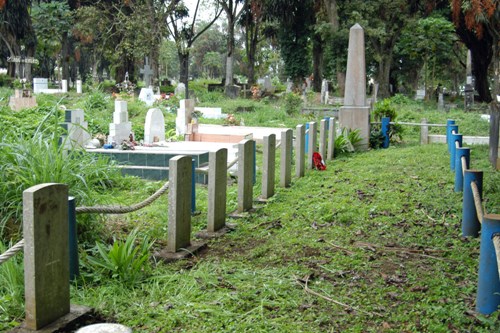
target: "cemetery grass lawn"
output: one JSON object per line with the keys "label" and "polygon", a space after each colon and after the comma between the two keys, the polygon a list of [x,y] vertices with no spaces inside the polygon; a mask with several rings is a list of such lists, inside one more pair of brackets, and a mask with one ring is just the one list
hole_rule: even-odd
{"label": "cemetery grass lawn", "polygon": [[[294,178],[290,189],[277,188],[275,196],[266,204],[254,204],[258,209],[241,219],[227,221],[236,224],[236,230],[208,243],[208,248],[193,258],[174,263],[151,262],[153,268],[147,279],[133,287],[125,287],[114,279],[100,277],[98,282],[94,282],[95,274],[84,270],[82,279],[72,286],[72,302],[92,307],[109,319],[133,327],[134,332],[473,332],[499,332],[498,312],[488,317],[474,314],[479,250],[479,239],[461,239],[461,194],[453,191],[454,175],[449,169],[449,156],[444,144],[376,150],[340,157],[329,163],[326,171],[308,171],[303,179]],[[162,200],[136,213],[108,219],[106,226],[109,240],[138,227],[141,233],[157,239],[156,248],[164,244],[166,228],[166,202]],[[472,147],[472,167],[485,171],[485,185],[486,211],[499,214],[500,193],[498,189],[500,177],[488,167],[486,147]],[[162,184],[134,180],[133,189],[118,194],[118,200],[136,202]],[[197,186],[199,215],[193,218],[193,233],[204,228],[206,219],[206,188]],[[236,184],[228,187],[228,213],[235,209],[236,202]],[[261,194],[258,182],[254,189],[254,198]]]}

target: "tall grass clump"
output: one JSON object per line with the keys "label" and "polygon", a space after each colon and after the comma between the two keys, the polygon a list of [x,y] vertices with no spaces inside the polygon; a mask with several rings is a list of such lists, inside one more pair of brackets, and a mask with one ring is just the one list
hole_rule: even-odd
{"label": "tall grass clump", "polygon": [[62,183],[68,185],[70,195],[74,196],[79,203],[90,201],[90,193],[101,188],[111,187],[119,177],[119,171],[105,159],[98,159],[81,149],[77,149],[66,151],[64,147],[64,142],[60,143],[61,137],[65,132],[59,124],[61,114],[56,107],[53,107],[40,124],[32,136],[12,131],[5,133],[0,144],[0,154],[2,158],[0,162],[0,236],[4,235],[5,227],[8,223],[15,228],[8,233],[13,236],[20,231],[22,212],[22,192],[32,186],[43,183]]}
{"label": "tall grass clump", "polygon": [[[4,331],[18,324],[17,321],[23,317],[24,313],[24,275],[22,255],[18,254],[6,262],[0,265],[0,331]],[[4,245],[0,240],[0,253],[4,253],[9,248],[14,244],[8,244]]]}
{"label": "tall grass clump", "polygon": [[147,275],[149,271],[148,267],[149,252],[154,243],[146,236],[140,241],[138,235],[138,230],[134,229],[126,238],[124,241],[115,239],[112,245],[108,245],[101,242],[97,242],[95,248],[91,251],[94,253],[86,258],[87,266],[93,279],[99,281],[102,276],[106,278],[116,279],[127,286],[131,286],[143,280]]}

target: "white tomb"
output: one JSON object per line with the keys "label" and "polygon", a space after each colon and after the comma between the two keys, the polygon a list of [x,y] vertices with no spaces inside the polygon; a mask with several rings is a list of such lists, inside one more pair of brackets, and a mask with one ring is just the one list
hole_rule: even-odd
{"label": "white tomb", "polygon": [[132,127],[132,123],[128,121],[128,110],[126,101],[116,100],[115,103],[115,110],[113,114],[113,123],[110,123],[109,130],[108,143],[114,143],[118,145],[125,141],[129,141]]}
{"label": "white tomb", "polygon": [[36,94],[48,89],[48,79],[46,78],[33,78],[33,92]]}
{"label": "white tomb", "polygon": [[155,142],[160,142],[165,141],[165,125],[164,116],[161,110],[157,108],[153,108],[148,110],[146,117],[145,124],[144,143],[148,144],[152,144]]}
{"label": "white tomb", "polygon": [[77,80],[76,83],[76,90],[77,94],[82,94],[82,80]]}

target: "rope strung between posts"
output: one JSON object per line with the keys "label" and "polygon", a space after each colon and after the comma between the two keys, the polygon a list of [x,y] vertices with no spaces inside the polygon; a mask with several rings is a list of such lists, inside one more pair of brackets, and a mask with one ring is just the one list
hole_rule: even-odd
{"label": "rope strung between posts", "polygon": [[7,251],[0,255],[0,265],[4,263],[14,256],[16,254],[24,249],[24,239],[21,240],[9,249]]}
{"label": "rope strung between posts", "polygon": [[492,239],[494,245],[497,261],[497,265],[499,272],[499,277],[500,275],[500,234],[498,233],[494,233]]}
{"label": "rope strung between posts", "polygon": [[473,195],[473,197],[476,209],[477,217],[479,222],[482,223],[482,219],[484,214],[483,211],[482,203],[478,187],[476,182],[472,180],[471,185],[471,187]]}
{"label": "rope strung between posts", "polygon": [[237,157],[227,165],[227,169],[229,169],[233,166],[238,162],[238,157]]}
{"label": "rope strung between posts", "polygon": [[166,192],[169,186],[169,182],[166,182],[163,186],[152,195],[148,198],[140,203],[129,206],[108,206],[76,207],[76,214],[89,213],[117,214],[122,214],[136,211],[149,205],[157,199],[164,193]]}

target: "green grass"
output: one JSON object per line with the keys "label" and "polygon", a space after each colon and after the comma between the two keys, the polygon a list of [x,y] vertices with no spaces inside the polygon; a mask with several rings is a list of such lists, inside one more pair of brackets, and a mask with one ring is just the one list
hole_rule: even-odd
{"label": "green grass", "polygon": [[[149,246],[142,238],[155,239],[152,251],[166,246],[167,210],[166,196],[139,211],[130,214],[95,216],[79,215],[80,249],[82,256],[82,276],[71,287],[71,303],[90,306],[111,320],[133,327],[134,332],[492,332],[500,330],[498,312],[488,317],[474,314],[479,250],[479,239],[461,239],[461,219],[462,195],[453,191],[454,174],[450,171],[446,144],[419,146],[418,131],[404,135],[404,142],[386,149],[343,155],[327,162],[327,171],[308,171],[303,179],[293,178],[291,188],[279,188],[267,204],[255,204],[258,209],[242,219],[229,221],[236,224],[235,230],[218,239],[210,240],[206,250],[193,258],[169,264],[149,260],[135,283],[127,283],[113,276],[114,263],[106,261],[106,270],[95,269],[84,259],[98,240],[103,250],[128,244],[125,254]],[[126,205],[140,202],[163,184],[127,177],[104,189],[89,192],[93,203]],[[465,114],[459,111],[438,112],[427,109],[415,112],[416,102],[398,112],[398,121],[419,121],[421,116],[428,118],[429,122],[445,123],[448,118],[456,119],[464,135],[484,134],[485,128],[475,113]],[[500,175],[489,167],[487,146],[473,146],[471,154],[472,168],[484,170],[484,198],[487,212],[500,214]],[[254,107],[252,112],[240,113],[247,125],[292,126],[311,119],[286,117],[277,102],[259,103],[252,101],[241,101],[245,107]],[[0,330],[12,328],[23,315],[22,287],[17,281],[0,284],[0,300],[17,290],[4,315],[0,315]],[[207,227],[207,188],[197,185],[197,208],[201,213],[192,219],[193,234]],[[22,272],[18,255],[13,267],[0,266],[0,279],[8,275],[11,282]],[[229,184],[227,213],[236,209],[237,184]],[[253,197],[259,196],[261,171],[259,166]],[[240,101],[226,102],[229,108],[236,108]],[[138,103],[136,112],[142,115],[145,111]],[[135,229],[141,237],[127,237]],[[92,233],[92,226],[100,227]]]}

